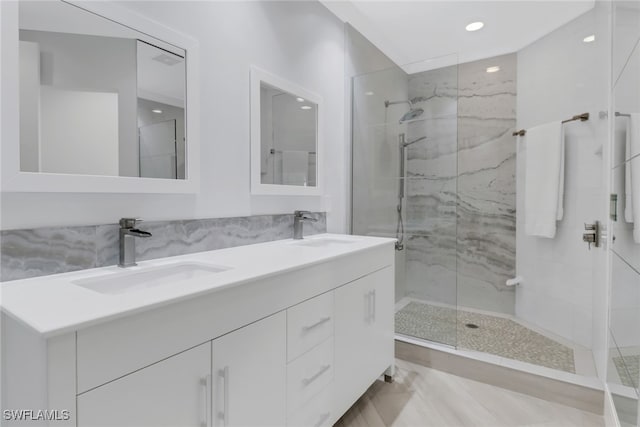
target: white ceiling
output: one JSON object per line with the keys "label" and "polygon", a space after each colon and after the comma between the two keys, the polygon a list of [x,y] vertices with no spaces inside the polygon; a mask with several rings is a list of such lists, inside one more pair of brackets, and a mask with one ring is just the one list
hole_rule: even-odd
{"label": "white ceiling", "polygon": [[[495,1],[473,0],[459,1],[455,0],[387,1],[321,0],[324,5],[344,22],[348,22],[395,62],[410,73],[471,61],[517,51],[594,7],[595,0],[567,0],[541,1],[521,0]],[[477,32],[467,32],[464,26],[473,21],[484,21],[485,27]]]}

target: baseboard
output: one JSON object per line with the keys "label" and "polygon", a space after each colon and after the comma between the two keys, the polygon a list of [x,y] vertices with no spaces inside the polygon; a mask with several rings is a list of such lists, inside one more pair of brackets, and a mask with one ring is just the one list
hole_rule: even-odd
{"label": "baseboard", "polygon": [[623,396],[615,393],[610,393],[612,414],[616,423],[613,425],[617,427],[634,426],[638,425],[638,397]]}
{"label": "baseboard", "polygon": [[618,419],[614,403],[610,392],[607,387],[605,387],[604,406],[604,417],[605,427],[620,427],[620,423]]}
{"label": "baseboard", "polygon": [[562,404],[600,415],[604,414],[604,390],[570,383],[478,360],[455,354],[396,340],[395,348],[397,358],[456,375],[532,396],[549,401]]}

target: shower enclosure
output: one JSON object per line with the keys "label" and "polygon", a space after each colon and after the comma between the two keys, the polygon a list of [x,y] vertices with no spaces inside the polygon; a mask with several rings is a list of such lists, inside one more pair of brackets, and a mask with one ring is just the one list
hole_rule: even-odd
{"label": "shower enclosure", "polygon": [[[564,231],[559,239],[544,241],[522,235],[526,255],[518,259],[531,282],[517,301],[515,287],[506,284],[516,273],[516,204],[523,200],[516,197],[516,182],[522,192],[523,176],[516,177],[516,165],[527,153],[515,153],[523,148],[515,136],[517,96],[527,100],[529,93],[517,93],[518,57],[515,53],[462,64],[453,56],[406,67],[395,67],[354,77],[352,83],[352,234],[396,237],[396,333],[401,337],[474,351],[567,372],[593,376],[595,371],[588,339],[584,345],[574,339],[574,331],[590,333],[590,329],[571,326],[577,317],[572,310],[576,303],[570,299],[567,306],[555,305],[572,329],[553,328],[556,314],[546,312],[537,294],[530,293],[563,279],[565,275],[583,274],[584,264],[534,258],[537,250],[526,245],[582,244]],[[602,167],[602,161],[589,152],[580,153],[587,145],[575,125],[565,131],[569,166],[581,157],[589,159],[595,167]],[[591,213],[571,211],[563,227],[572,227],[570,233],[581,232],[576,226],[591,220]],[[540,271],[529,271],[546,262],[565,270],[556,276],[535,277]],[[579,247],[580,254],[589,256],[587,247]],[[486,72],[493,67],[499,68],[499,73]],[[566,281],[549,292],[566,287]],[[582,279],[576,286],[590,286]],[[580,196],[588,194],[581,189],[576,189]]]}
{"label": "shower enclosure", "polygon": [[[383,58],[354,68],[352,83],[352,178],[351,233],[396,237],[396,338],[427,347],[449,346],[459,350],[471,350],[482,360],[569,382],[605,381],[622,425],[640,425],[638,400],[640,379],[640,336],[638,329],[640,298],[640,239],[631,230],[638,230],[638,219],[626,209],[637,193],[632,176],[640,155],[631,148],[636,142],[632,122],[639,109],[640,13],[637,1],[596,2],[590,10],[510,54],[460,63],[455,55],[400,67]],[[536,142],[534,126],[561,123],[562,170],[561,201],[556,208],[564,213],[553,236],[528,235],[526,221],[536,217],[524,209],[530,205],[533,186],[550,167],[533,166],[527,151]],[[601,246],[587,245],[597,222],[602,226]],[[374,52],[353,34],[352,47]]]}

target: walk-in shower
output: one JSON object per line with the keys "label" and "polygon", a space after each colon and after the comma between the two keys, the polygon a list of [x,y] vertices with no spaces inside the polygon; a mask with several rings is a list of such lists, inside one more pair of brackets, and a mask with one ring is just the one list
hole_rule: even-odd
{"label": "walk-in shower", "polygon": [[[640,334],[638,330],[640,240],[631,238],[632,221],[621,212],[634,188],[629,176],[635,162],[631,148],[635,134],[629,121],[640,109],[637,95],[640,49],[636,46],[638,8],[624,2],[596,2],[589,10],[509,54],[472,60],[466,52],[439,58],[397,66],[383,57],[357,65],[352,82],[352,176],[351,233],[397,238],[395,329],[398,340],[578,384],[595,384],[606,378],[620,421],[638,426],[640,369]],[[547,176],[561,176],[557,209],[564,204],[564,217],[555,223],[553,236],[530,234],[526,225],[536,218],[530,203]],[[551,171],[543,160],[534,166],[537,127],[561,128],[543,142],[560,142],[561,171]],[[603,223],[603,246],[591,247],[583,241],[586,224]],[[589,112],[589,120],[565,120],[580,112]],[[354,50],[364,43],[356,35],[351,37]],[[426,143],[404,145],[426,136]]]}
{"label": "walk-in shower", "polygon": [[[409,75],[400,67],[360,75],[353,78],[352,137],[352,234],[396,237],[396,332],[399,338],[492,354],[498,357],[584,375],[596,375],[590,349],[571,336],[572,330],[545,325],[547,318],[527,306],[532,292],[539,289],[530,284],[516,301],[516,288],[505,283],[516,275],[516,165],[518,141],[512,134],[516,127],[516,99],[537,93],[517,93],[517,55],[512,54],[466,64],[429,68]],[[500,65],[500,73],[487,73],[486,68]],[[570,137],[566,143],[573,147]],[[526,260],[533,265],[536,259]]]}

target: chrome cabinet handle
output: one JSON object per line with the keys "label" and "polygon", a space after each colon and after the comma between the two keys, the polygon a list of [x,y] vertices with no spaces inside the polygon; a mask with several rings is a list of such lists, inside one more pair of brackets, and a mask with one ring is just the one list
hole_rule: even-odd
{"label": "chrome cabinet handle", "polygon": [[306,378],[303,379],[302,382],[304,386],[307,386],[317,379],[323,374],[330,369],[331,365],[323,365],[318,372],[310,377]]}
{"label": "chrome cabinet handle", "polygon": [[370,323],[374,321],[374,291],[369,291],[367,294],[368,305],[367,310],[368,308],[367,322]]}
{"label": "chrome cabinet handle", "polygon": [[318,421],[314,424],[314,427],[320,427],[329,417],[331,413],[329,412],[325,412],[327,413],[322,414]]}
{"label": "chrome cabinet handle", "polygon": [[376,308],[376,291],[375,288],[372,292],[372,315],[373,322],[377,321],[376,320],[377,311]]}
{"label": "chrome cabinet handle", "polygon": [[201,427],[211,427],[211,397],[210,393],[211,389],[211,383],[212,377],[210,374],[200,380],[200,384],[202,388],[202,394],[204,401],[202,406],[204,413],[201,418]]}
{"label": "chrome cabinet handle", "polygon": [[315,328],[320,326],[325,323],[331,320],[331,317],[324,317],[317,322],[311,325],[307,326],[305,326],[302,328],[303,332],[307,332]]}
{"label": "chrome cabinet handle", "polygon": [[223,382],[223,410],[218,412],[218,418],[223,421],[223,426],[228,426],[228,412],[229,390],[229,368],[230,367],[226,366],[218,372],[220,378]]}
{"label": "chrome cabinet handle", "polygon": [[364,294],[364,306],[365,304],[364,311],[365,311],[364,315],[364,319],[366,323],[369,323],[370,319],[370,293],[368,292]]}

